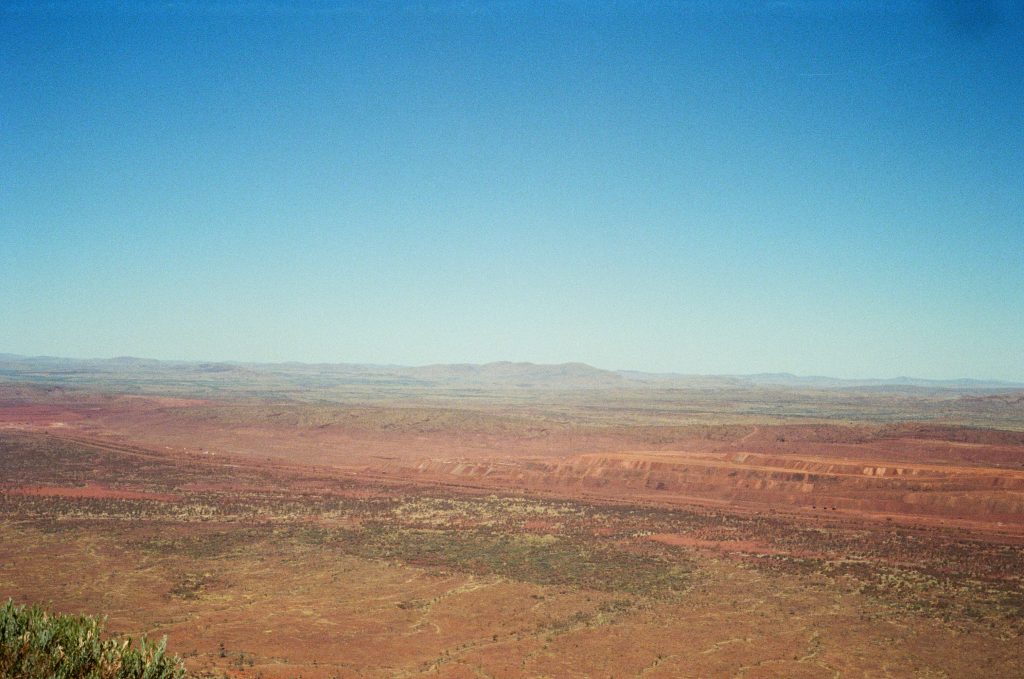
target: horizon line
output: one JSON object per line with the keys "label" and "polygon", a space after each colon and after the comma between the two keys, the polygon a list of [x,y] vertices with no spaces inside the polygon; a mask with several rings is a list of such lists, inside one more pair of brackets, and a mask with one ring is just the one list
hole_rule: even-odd
{"label": "horizon line", "polygon": [[0,360],[8,358],[23,359],[107,362],[130,360],[162,363],[248,365],[261,366],[288,365],[315,366],[349,366],[416,369],[458,366],[482,367],[498,365],[526,365],[542,367],[561,367],[574,365],[618,375],[630,373],[655,377],[734,378],[778,377],[802,380],[832,380],[842,382],[882,382],[896,384],[915,382],[938,383],[973,383],[1002,385],[1009,388],[1024,388],[1024,381],[1004,378],[983,378],[971,377],[935,378],[917,377],[905,374],[888,377],[839,377],[834,375],[797,373],[784,370],[771,370],[745,373],[741,372],[691,372],[642,370],[630,368],[605,368],[582,361],[568,361],[548,363],[523,360],[500,360],[480,362],[434,362],[419,364],[338,361],[265,360],[157,358],[124,354],[105,357],[91,356],[87,357],[44,354],[29,355],[10,352],[0,352]]}

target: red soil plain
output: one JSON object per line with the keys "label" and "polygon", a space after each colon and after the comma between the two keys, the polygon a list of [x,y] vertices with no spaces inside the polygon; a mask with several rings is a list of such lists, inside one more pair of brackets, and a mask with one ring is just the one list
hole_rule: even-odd
{"label": "red soil plain", "polygon": [[797,417],[765,399],[763,412],[738,407],[729,394],[710,402],[706,391],[641,394],[597,390],[575,400],[542,391],[474,397],[386,397],[315,403],[233,396],[185,397],[11,384],[0,388],[0,598],[45,603],[61,611],[108,615],[110,631],[163,636],[195,674],[240,677],[838,677],[1024,677],[1024,409],[1017,395],[934,396],[894,398],[884,393],[856,395],[858,412],[834,412],[848,402],[811,394],[783,395],[811,411]]}

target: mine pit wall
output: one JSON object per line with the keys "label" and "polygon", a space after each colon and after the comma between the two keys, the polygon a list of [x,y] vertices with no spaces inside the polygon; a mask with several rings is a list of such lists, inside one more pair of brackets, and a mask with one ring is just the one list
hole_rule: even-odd
{"label": "mine pit wall", "polygon": [[933,467],[867,465],[861,462],[839,463],[810,461],[742,454],[681,460],[654,460],[628,456],[585,455],[567,460],[523,460],[505,463],[435,460],[425,461],[405,472],[440,480],[467,481],[489,485],[605,494],[612,496],[644,497],[657,501],[671,501],[673,495],[723,502],[847,511],[963,519],[1024,525],[1024,473]]}

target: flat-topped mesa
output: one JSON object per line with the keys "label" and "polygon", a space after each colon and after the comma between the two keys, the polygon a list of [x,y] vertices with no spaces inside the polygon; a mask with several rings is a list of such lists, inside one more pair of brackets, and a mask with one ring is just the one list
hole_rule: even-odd
{"label": "flat-topped mesa", "polygon": [[949,518],[1024,526],[1024,471],[942,465],[897,465],[731,452],[697,454],[635,451],[620,453],[583,454],[567,458],[540,458],[497,460],[424,460],[412,467],[394,467],[391,472],[454,485],[483,485],[498,488],[534,489],[568,496],[579,495],[684,504],[722,502],[750,507],[785,507],[866,514],[892,514],[906,518]]}

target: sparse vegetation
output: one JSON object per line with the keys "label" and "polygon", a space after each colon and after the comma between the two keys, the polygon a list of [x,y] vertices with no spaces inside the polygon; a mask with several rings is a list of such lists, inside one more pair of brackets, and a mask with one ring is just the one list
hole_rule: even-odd
{"label": "sparse vegetation", "polygon": [[[969,646],[996,654],[1001,676],[1017,676],[1024,660],[1012,647],[1024,633],[1024,549],[1016,536],[1017,433],[907,424],[653,424],[649,420],[676,417],[680,406],[666,403],[662,414],[637,415],[595,402],[579,424],[574,407],[541,415],[527,407],[508,414],[425,406],[190,405],[153,411],[131,402],[166,426],[199,427],[190,440],[236,425],[252,441],[288,441],[297,458],[283,461],[189,445],[145,445],[63,429],[0,430],[0,595],[108,612],[129,632],[158,627],[183,647],[189,669],[204,676],[329,676],[391,668],[408,676],[455,664],[481,676],[565,676],[569,659],[594,677],[612,662],[614,676],[634,675],[648,668],[682,675],[735,674],[741,657],[770,662],[780,674],[800,674],[796,665],[816,663],[824,675],[863,669],[843,662],[850,644],[893,665],[918,652],[924,639],[944,635],[946,647],[920,675],[962,664]],[[305,450],[332,443],[335,427],[381,457],[365,454],[346,469],[303,466]],[[474,441],[486,446],[525,446],[532,452],[499,458],[449,455],[444,445]],[[965,517],[964,506],[988,512],[969,516],[987,533],[907,518]],[[637,637],[633,650],[609,657],[604,639]],[[908,632],[898,646],[879,636],[881,620]],[[687,495],[744,499],[748,504],[678,502]],[[874,521],[856,512],[881,498],[889,504]],[[157,644],[129,644],[142,657],[153,657]],[[56,578],[38,572],[38,563],[60,564]],[[575,454],[567,458],[560,436],[572,434]],[[969,470],[947,479],[940,465]],[[624,446],[590,453],[585,446]],[[685,638],[684,652],[665,651]]]}

